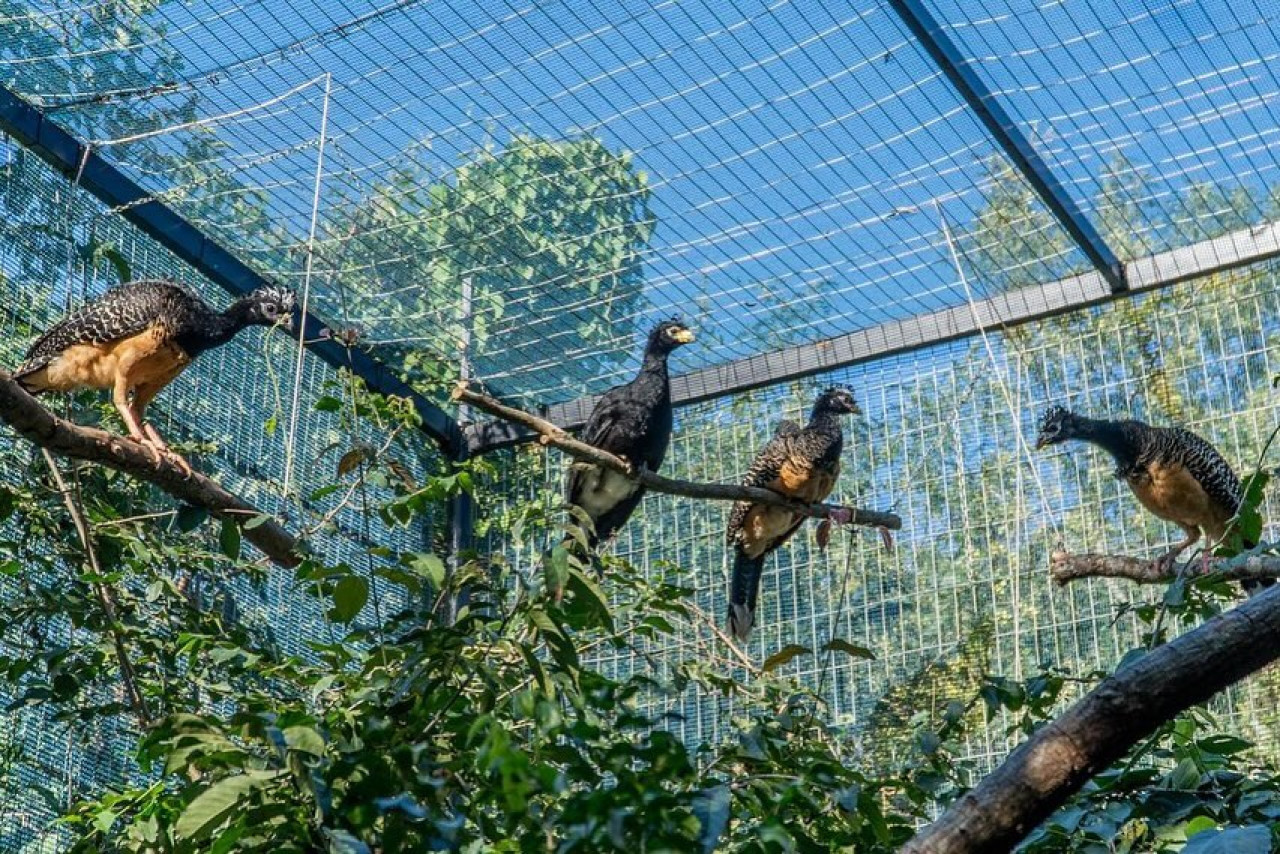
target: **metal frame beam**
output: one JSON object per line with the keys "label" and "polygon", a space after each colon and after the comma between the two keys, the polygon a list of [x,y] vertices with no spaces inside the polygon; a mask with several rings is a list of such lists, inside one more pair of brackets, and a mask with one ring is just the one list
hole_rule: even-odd
{"label": "metal frame beam", "polygon": [[[821,340],[774,351],[673,377],[671,382],[673,401],[678,407],[780,383],[976,335],[988,330],[1000,330],[1258,262],[1280,257],[1280,222],[1259,228],[1248,228],[1182,248],[1134,260],[1123,266],[1129,290],[1117,293],[1099,273],[1091,272],[1039,285],[1024,287],[978,301]],[[527,441],[530,434],[504,422],[485,422],[469,426],[465,433],[473,455]],[[583,424],[599,397],[589,396],[543,408],[542,416],[567,429],[575,429]]]}
{"label": "metal frame beam", "polygon": [[1125,268],[1091,223],[980,77],[968,64],[965,57],[925,6],[923,0],[888,0],[891,6],[959,92],[1015,166],[1023,175],[1047,207],[1086,255],[1099,274],[1105,278],[1114,293],[1126,290]]}
{"label": "metal frame beam", "polygon": [[[16,93],[0,85],[0,130],[43,159],[46,163],[109,206],[120,210],[120,215],[230,294],[238,297],[270,282],[169,207],[153,198],[151,194]],[[331,366],[352,370],[372,391],[410,399],[422,421],[423,428],[451,457],[466,452],[461,430],[453,418],[402,381],[387,365],[359,350],[349,349],[324,335],[325,325],[311,313],[303,317],[303,336],[308,350]]]}

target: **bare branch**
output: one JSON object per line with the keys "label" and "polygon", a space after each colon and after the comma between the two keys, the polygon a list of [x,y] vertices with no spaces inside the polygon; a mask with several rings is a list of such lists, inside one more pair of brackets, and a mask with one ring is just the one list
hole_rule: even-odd
{"label": "bare branch", "polygon": [[473,391],[460,382],[452,394],[453,399],[462,401],[504,420],[525,426],[539,434],[540,444],[553,446],[578,459],[594,463],[623,474],[657,492],[704,500],[747,501],[786,508],[796,513],[819,519],[829,518],[833,511],[849,510],[853,515],[851,524],[900,530],[903,522],[896,514],[828,504],[808,504],[790,499],[770,490],[738,485],[696,483],[669,478],[643,469],[635,470],[624,460],[610,453],[575,439],[568,433],[550,422],[526,412],[506,405],[487,395]]}
{"label": "bare branch", "polygon": [[1280,657],[1280,588],[1279,584],[1151,652],[1101,682],[1093,691],[1015,750],[1005,762],[904,847],[903,854],[965,854],[1010,850],[1091,778],[1183,710],[1200,703]]}
{"label": "bare branch", "polygon": [[[145,446],[131,439],[94,428],[75,425],[50,413],[5,372],[0,371],[0,418],[21,435],[46,450],[59,455],[102,464],[157,486],[181,501],[206,508],[212,515],[242,524],[262,514],[259,510],[198,472],[188,476],[168,458],[162,458],[158,464]],[[243,528],[243,536],[281,567],[295,567],[299,561],[299,542],[273,518],[259,524]]]}
{"label": "bare branch", "polygon": [[89,528],[81,507],[79,496],[71,490],[62,475],[53,456],[47,448],[42,448],[43,456],[71,518],[85,552],[87,561],[96,579],[92,585],[105,619],[120,669],[123,686],[141,726],[145,728],[151,725],[152,719],[144,697],[137,686],[136,674],[128,655],[118,615],[117,604],[113,591],[101,581],[103,573]]}
{"label": "bare branch", "polygon": [[1092,554],[1073,555],[1063,552],[1054,552],[1050,558],[1050,574],[1053,581],[1062,586],[1079,579],[1094,577],[1127,579],[1139,584],[1169,583],[1180,577],[1210,576],[1230,580],[1243,580],[1280,578],[1280,557],[1260,554],[1248,554],[1230,558],[1210,558],[1208,573],[1204,571],[1197,560],[1184,568],[1178,566],[1162,567],[1154,561],[1124,556]]}

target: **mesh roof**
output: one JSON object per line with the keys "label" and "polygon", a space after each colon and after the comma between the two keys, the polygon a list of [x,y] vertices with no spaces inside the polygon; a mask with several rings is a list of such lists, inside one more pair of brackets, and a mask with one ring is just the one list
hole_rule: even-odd
{"label": "mesh roof", "polygon": [[[677,370],[691,370],[961,304],[967,299],[940,226],[944,216],[968,254],[982,249],[992,192],[1020,188],[1028,203],[1000,209],[1035,251],[1035,263],[968,269],[973,298],[1013,284],[1050,281],[1088,267],[1083,255],[1011,170],[972,111],[886,3],[611,3],[262,1],[78,5],[0,0],[0,82],[30,98],[259,269],[301,283],[313,219],[312,306],[335,324],[357,327],[378,356],[395,363],[417,349],[451,363],[470,339],[476,372],[500,392],[551,404],[601,390],[632,371],[643,332],[656,319],[676,312],[701,329],[701,343],[679,353]],[[1100,3],[1005,0],[981,5],[934,0],[927,7],[1120,258],[1132,258],[1220,233],[1224,208],[1200,190],[1205,183],[1249,196],[1255,222],[1271,217],[1277,94],[1275,9],[1222,2]],[[441,237],[441,197],[429,188],[459,184],[459,168],[512,150],[585,137],[597,139],[644,183],[588,185],[591,199],[635,202],[626,215],[654,225],[606,270],[585,271],[605,285],[575,289],[574,251],[598,236],[590,227],[557,225],[545,199],[470,248]],[[502,247],[523,229],[539,231],[568,258],[563,271]],[[511,180],[567,187],[598,166],[553,163]],[[474,255],[446,269],[431,265],[431,252]],[[473,298],[464,304],[463,281],[475,279]],[[328,129],[316,190],[322,124]],[[598,230],[606,239],[619,225],[602,221]]]}

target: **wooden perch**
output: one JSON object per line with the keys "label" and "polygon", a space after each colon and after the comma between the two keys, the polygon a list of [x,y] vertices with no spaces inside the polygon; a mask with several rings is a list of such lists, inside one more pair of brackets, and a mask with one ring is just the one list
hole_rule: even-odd
{"label": "wooden perch", "polygon": [[813,518],[826,519],[833,513],[846,510],[852,513],[851,524],[899,530],[903,524],[896,514],[828,504],[808,504],[790,499],[770,490],[739,485],[695,483],[668,478],[644,469],[636,470],[624,460],[610,453],[575,439],[567,432],[546,420],[504,404],[491,397],[471,390],[463,383],[458,383],[451,397],[507,421],[525,426],[539,434],[541,444],[553,446],[578,459],[585,460],[623,474],[657,492],[704,500],[747,501],[782,507]]}
{"label": "wooden perch", "polygon": [[1218,578],[1233,580],[1280,578],[1280,556],[1249,554],[1231,558],[1211,558],[1208,572],[1203,572],[1198,558],[1183,568],[1182,564],[1163,569],[1153,561],[1124,556],[1091,554],[1073,555],[1056,551],[1050,558],[1050,576],[1059,585],[1065,585],[1077,579],[1095,577],[1128,579],[1139,584],[1169,583],[1179,577],[1179,571],[1185,577],[1209,575]]}
{"label": "wooden perch", "polygon": [[1009,851],[1097,773],[1110,766],[1164,722],[1280,658],[1280,584],[1158,648],[1103,681],[1084,698],[1017,748],[1000,766],[900,850],[905,854],[970,854],[974,852]]}
{"label": "wooden perch", "polygon": [[158,464],[146,447],[132,439],[94,428],[77,425],[53,415],[6,373],[0,370],[0,417],[21,435],[41,447],[56,454],[106,465],[140,480],[154,484],[179,500],[206,508],[214,516],[235,521],[242,526],[243,536],[278,565],[291,568],[299,563],[299,542],[273,518],[251,527],[243,524],[262,513],[199,472],[187,476],[172,460],[162,457]]}

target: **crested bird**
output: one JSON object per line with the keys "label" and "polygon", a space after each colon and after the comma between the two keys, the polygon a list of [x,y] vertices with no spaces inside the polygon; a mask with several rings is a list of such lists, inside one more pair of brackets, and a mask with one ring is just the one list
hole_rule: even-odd
{"label": "crested bird", "polygon": [[[630,382],[610,389],[597,402],[580,434],[581,441],[620,457],[634,468],[657,472],[666,454],[673,427],[673,416],[668,369],[668,356],[676,349],[695,340],[695,334],[678,319],[660,322],[649,334],[639,372]],[[624,525],[640,502],[646,490],[642,485],[619,473],[588,462],[578,461],[571,465],[565,481],[565,499],[568,504],[581,510],[592,523],[587,538],[590,550],[609,539]]]}
{"label": "crested bird", "polygon": [[[770,489],[782,495],[807,503],[822,502],[829,496],[837,481],[843,444],[842,416],[861,412],[847,388],[835,387],[823,391],[816,399],[807,424],[800,428],[792,422],[782,422],[769,442],[759,451],[742,482],[746,486]],[[728,625],[731,634],[742,642],[747,640],[754,625],[764,559],[792,537],[806,517],[781,507],[740,501],[733,506],[727,526],[726,539],[733,552],[734,563],[731,577]],[[834,521],[849,522],[846,512],[832,515]]]}
{"label": "crested bird", "polygon": [[[1168,572],[1179,556],[1205,535],[1212,547],[1223,539],[1243,500],[1241,483],[1229,464],[1207,440],[1183,428],[1155,427],[1136,420],[1099,420],[1074,413],[1061,406],[1053,406],[1043,415],[1035,447],[1039,449],[1073,440],[1091,443],[1108,452],[1116,463],[1115,477],[1125,481],[1141,505],[1158,518],[1179,525],[1186,537],[1157,559],[1157,566]],[[1268,580],[1242,580],[1241,585],[1251,595],[1274,581]],[[1209,552],[1202,554],[1202,565],[1207,568]],[[1244,542],[1245,549],[1254,547],[1256,543]]]}
{"label": "crested bird", "polygon": [[248,325],[283,325],[290,329],[296,299],[292,290],[267,285],[239,298],[223,311],[214,310],[188,287],[165,280],[136,280],[116,287],[78,308],[50,328],[33,343],[13,378],[31,394],[87,388],[111,390],[113,405],[120,414],[131,438],[147,446],[157,464],[166,455],[189,475],[191,466],[171,449],[145,417],[145,409],[155,396],[202,353],[227,342]]}

